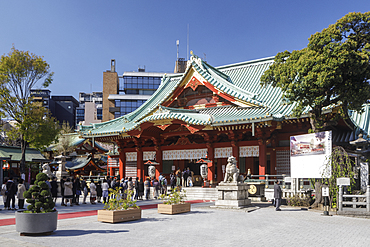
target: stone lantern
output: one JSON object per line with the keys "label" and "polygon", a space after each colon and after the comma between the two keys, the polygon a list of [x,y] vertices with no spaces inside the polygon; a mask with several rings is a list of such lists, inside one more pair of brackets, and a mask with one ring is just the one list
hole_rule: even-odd
{"label": "stone lantern", "polygon": [[357,155],[358,160],[357,160],[356,164],[355,179],[358,179],[358,170],[359,170],[361,190],[366,191],[367,186],[369,183],[369,167],[368,162],[364,162],[366,161],[366,156],[368,156],[370,151],[369,148],[369,141],[363,138],[363,134],[359,134],[358,139],[351,142],[350,143],[350,144],[355,146],[356,148],[355,152]]}
{"label": "stone lantern", "polygon": [[201,158],[201,159],[196,162],[196,163],[201,164],[200,167],[200,174],[203,179],[204,183],[203,187],[209,187],[209,181],[207,180],[208,176],[208,164],[212,163],[212,161],[206,158]]}
{"label": "stone lantern", "polygon": [[159,163],[154,160],[148,160],[148,161],[143,164],[145,165],[149,165],[148,168],[148,175],[151,179],[155,178],[156,170],[155,165],[159,165]]}

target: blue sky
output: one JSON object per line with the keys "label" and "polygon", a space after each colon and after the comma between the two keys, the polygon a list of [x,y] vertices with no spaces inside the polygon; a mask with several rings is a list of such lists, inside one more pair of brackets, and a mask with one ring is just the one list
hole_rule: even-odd
{"label": "blue sky", "polygon": [[11,1],[0,0],[0,55],[5,54],[9,52],[13,44],[17,49],[26,50],[44,57],[55,74],[53,83],[49,88],[53,95],[72,95],[78,99],[79,92],[101,91],[103,71],[110,70],[110,59],[116,59],[116,70],[120,75],[125,71],[136,71],[139,66],[150,72],[173,72],[177,51],[176,40],[180,40],[179,56],[187,58],[187,28],[189,24],[189,49],[212,65],[217,66],[273,56],[282,51],[302,49],[307,45],[310,35],[327,27],[349,12],[363,12],[370,11],[370,0],[305,1],[265,0],[253,1],[249,0],[237,1],[175,1],[145,0],[127,1],[68,0],[62,1],[38,0]]}

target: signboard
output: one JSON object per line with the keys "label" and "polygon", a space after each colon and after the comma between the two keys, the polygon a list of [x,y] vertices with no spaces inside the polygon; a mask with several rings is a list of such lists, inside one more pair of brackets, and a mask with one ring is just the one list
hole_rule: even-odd
{"label": "signboard", "polygon": [[327,197],[329,197],[329,187],[325,186],[323,187],[322,188],[322,196]]}
{"label": "signboard", "polygon": [[284,182],[287,183],[291,183],[292,182],[292,178],[290,177],[284,177]]}
{"label": "signboard", "polygon": [[332,150],[332,131],[327,131],[323,132],[294,136],[290,136],[290,155],[291,177],[294,178],[318,178],[327,177],[331,176],[330,171],[324,174],[326,164],[329,160]]}
{"label": "signboard", "polygon": [[341,178],[337,178],[337,186],[341,186],[339,185],[345,186],[349,186],[350,184],[350,178],[342,177]]}
{"label": "signboard", "polygon": [[175,171],[175,166],[172,166],[172,171]]}

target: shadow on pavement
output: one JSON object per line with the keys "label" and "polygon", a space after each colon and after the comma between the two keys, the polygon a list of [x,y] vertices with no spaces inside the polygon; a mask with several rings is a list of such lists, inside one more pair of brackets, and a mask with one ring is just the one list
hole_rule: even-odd
{"label": "shadow on pavement", "polygon": [[59,236],[63,237],[80,236],[90,234],[100,233],[103,234],[115,233],[130,232],[127,230],[58,230],[49,236]]}

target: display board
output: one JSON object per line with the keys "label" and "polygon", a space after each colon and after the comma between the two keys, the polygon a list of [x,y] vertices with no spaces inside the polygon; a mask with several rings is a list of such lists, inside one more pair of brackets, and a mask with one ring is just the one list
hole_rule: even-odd
{"label": "display board", "polygon": [[317,178],[326,177],[330,176],[330,171],[323,176],[323,173],[325,166],[329,160],[332,150],[332,133],[333,132],[329,131],[294,136],[290,136],[290,155],[291,177],[294,178]]}

